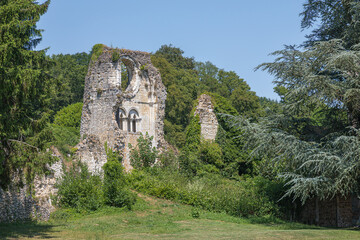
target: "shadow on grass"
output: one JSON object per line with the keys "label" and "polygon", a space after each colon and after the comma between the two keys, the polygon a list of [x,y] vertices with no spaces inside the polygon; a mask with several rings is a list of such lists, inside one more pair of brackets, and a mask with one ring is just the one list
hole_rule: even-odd
{"label": "shadow on grass", "polygon": [[47,223],[40,223],[29,221],[24,222],[4,223],[0,223],[0,239],[7,239],[28,238],[35,238],[33,237],[42,238],[49,238],[47,239],[53,238],[50,233],[54,233],[55,232],[51,229],[55,226]]}
{"label": "shadow on grass", "polygon": [[252,217],[248,218],[250,224],[260,224],[262,225],[275,227],[282,230],[302,230],[306,229],[319,230],[344,230],[359,231],[360,233],[360,228],[358,227],[350,227],[346,228],[326,226],[322,226],[310,225],[297,222],[291,222],[282,220],[273,216],[265,216],[261,217]]}

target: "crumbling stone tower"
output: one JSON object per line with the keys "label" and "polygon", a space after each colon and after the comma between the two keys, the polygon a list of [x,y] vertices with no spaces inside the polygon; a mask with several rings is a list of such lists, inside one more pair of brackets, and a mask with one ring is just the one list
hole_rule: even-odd
{"label": "crumbling stone tower", "polygon": [[198,104],[194,112],[194,116],[199,115],[201,130],[201,136],[206,140],[210,140],[215,141],[218,129],[218,123],[216,115],[214,111],[214,106],[213,104],[210,96],[206,94],[202,94],[199,98],[198,100]]}
{"label": "crumbling stone tower", "polygon": [[[95,45],[92,58],[85,81],[84,102],[82,113],[80,134],[83,140],[78,146],[78,155],[82,161],[87,163],[91,172],[101,171],[101,167],[106,161],[106,155],[104,147],[105,143],[114,150],[119,150],[123,157],[124,166],[127,171],[131,168],[129,158],[129,144],[136,146],[138,137],[146,132],[153,137],[153,145],[162,149],[165,145],[163,129],[163,122],[165,111],[166,90],[161,80],[160,72],[152,65],[149,53],[144,52],[110,48],[103,45]],[[121,66],[123,64],[127,67],[128,81],[126,89],[122,90],[122,70]]]}

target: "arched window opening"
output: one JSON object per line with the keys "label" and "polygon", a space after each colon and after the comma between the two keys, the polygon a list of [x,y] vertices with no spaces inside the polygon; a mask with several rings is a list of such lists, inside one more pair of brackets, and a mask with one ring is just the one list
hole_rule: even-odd
{"label": "arched window opening", "polygon": [[128,131],[134,133],[135,133],[140,130],[139,129],[140,126],[138,125],[141,118],[140,118],[138,113],[135,109],[131,109],[129,112],[128,117]]}
{"label": "arched window opening", "polygon": [[123,92],[126,91],[126,90],[130,83],[132,79],[133,70],[134,70],[133,64],[130,60],[126,58],[122,58],[119,63],[120,63],[121,71],[121,89]]}
{"label": "arched window opening", "polygon": [[125,91],[127,87],[129,84],[129,76],[128,71],[125,64],[122,61],[121,63],[121,87],[122,91]]}
{"label": "arched window opening", "polygon": [[131,120],[129,117],[127,124],[128,122],[128,132],[131,132]]}
{"label": "arched window opening", "polygon": [[118,108],[116,115],[116,119],[118,126],[119,129],[121,130],[125,130],[125,125],[124,125],[126,121],[126,113],[124,109],[120,108]]}
{"label": "arched window opening", "polygon": [[136,115],[134,114],[132,121],[132,128],[133,132],[136,132]]}
{"label": "arched window opening", "polygon": [[119,124],[120,131],[121,130],[123,130],[123,122],[124,118],[123,113],[120,113]]}

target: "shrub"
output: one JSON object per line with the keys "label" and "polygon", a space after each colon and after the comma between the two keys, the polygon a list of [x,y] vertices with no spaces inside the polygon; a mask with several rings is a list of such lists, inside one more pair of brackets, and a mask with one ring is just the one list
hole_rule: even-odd
{"label": "shrub", "polygon": [[222,168],[224,164],[222,160],[222,151],[220,146],[216,143],[211,141],[204,140],[200,143],[199,150],[199,157],[202,162],[206,164],[210,164],[213,165],[218,168]]}
{"label": "shrub", "polygon": [[120,55],[118,51],[117,50],[113,50],[112,53],[112,60],[113,62],[117,62],[120,58]]}
{"label": "shrub", "polygon": [[114,152],[105,145],[107,152],[107,162],[103,165],[104,175],[103,182],[99,175],[93,175],[89,172],[86,164],[79,162],[75,162],[69,170],[64,170],[64,176],[56,182],[56,187],[58,188],[58,192],[54,199],[56,205],[63,208],[74,208],[77,212],[88,211],[93,211],[105,205],[117,207],[127,207],[129,210],[136,201],[136,196],[128,188],[128,183],[124,173],[121,161],[122,159],[118,152]]}
{"label": "shrub", "polygon": [[134,147],[130,144],[129,143],[130,153],[130,157],[131,165],[135,168],[140,169],[144,168],[148,168],[154,165],[155,162],[158,155],[158,152],[156,148],[152,146],[152,142],[153,136],[149,136],[147,132],[146,133],[145,138],[140,132],[140,136],[137,140],[137,145],[138,146]]}
{"label": "shrub", "polygon": [[81,118],[82,110],[83,103],[79,102],[79,103],[72,104],[68,106],[63,108],[56,113],[54,119],[54,124],[59,126],[68,127],[72,127],[78,129],[80,129]]}
{"label": "shrub", "polygon": [[127,184],[126,179],[124,175],[124,171],[123,167],[121,163],[122,159],[118,152],[114,152],[106,147],[107,151],[107,162],[103,165],[104,175],[104,180],[103,191],[105,204],[110,206],[119,207],[126,207],[130,210],[136,199],[135,194],[131,192],[127,188]]}
{"label": "shrub", "polygon": [[162,152],[159,156],[159,164],[161,167],[170,169],[175,170],[179,168],[179,164],[178,159],[174,152],[175,151],[170,150],[168,151]]}
{"label": "shrub", "polygon": [[53,124],[49,124],[47,128],[50,133],[52,137],[50,144],[53,145],[59,149],[61,153],[66,154],[71,154],[75,153],[71,150],[79,141],[80,137],[79,130],[72,127],[64,127]]}
{"label": "shrub", "polygon": [[55,186],[58,188],[57,196],[54,199],[57,206],[67,208],[74,208],[77,212],[86,211],[91,211],[95,210],[99,208],[103,205],[102,190],[101,188],[102,184],[100,176],[96,175],[91,175],[88,170],[87,165],[80,162],[75,162],[69,170],[65,170],[62,179],[59,179]]}
{"label": "shrub", "polygon": [[92,47],[91,54],[91,63],[94,64],[98,59],[102,53],[104,48],[104,45],[102,44],[96,44]]}
{"label": "shrub", "polygon": [[159,197],[177,201],[207,210],[219,212],[225,212],[234,216],[251,216],[278,215],[278,208],[274,202],[270,200],[266,194],[258,188],[264,184],[255,184],[256,181],[251,179],[241,182],[227,179],[215,174],[205,173],[201,176],[190,178],[176,171],[170,171],[159,168],[151,171],[133,171],[129,177],[132,187],[139,191]]}
{"label": "shrub", "polygon": [[184,151],[180,154],[179,159],[179,170],[184,174],[188,176],[194,176],[197,174],[197,170],[198,170],[201,164],[197,152]]}

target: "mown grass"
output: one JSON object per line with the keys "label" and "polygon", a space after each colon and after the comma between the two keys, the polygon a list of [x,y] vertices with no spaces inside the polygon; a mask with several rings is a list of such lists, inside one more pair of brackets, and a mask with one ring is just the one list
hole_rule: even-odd
{"label": "mown grass", "polygon": [[323,228],[295,223],[284,222],[273,217],[251,218],[241,218],[233,217],[223,213],[214,213],[194,208],[190,206],[179,204],[167,200],[141,195],[132,211],[117,208],[107,207],[90,214],[84,214],[76,213],[70,210],[63,210],[56,212],[50,221],[45,223],[22,223],[0,224],[0,239],[7,239],[128,239],[360,239],[360,231],[349,229],[339,229]]}

